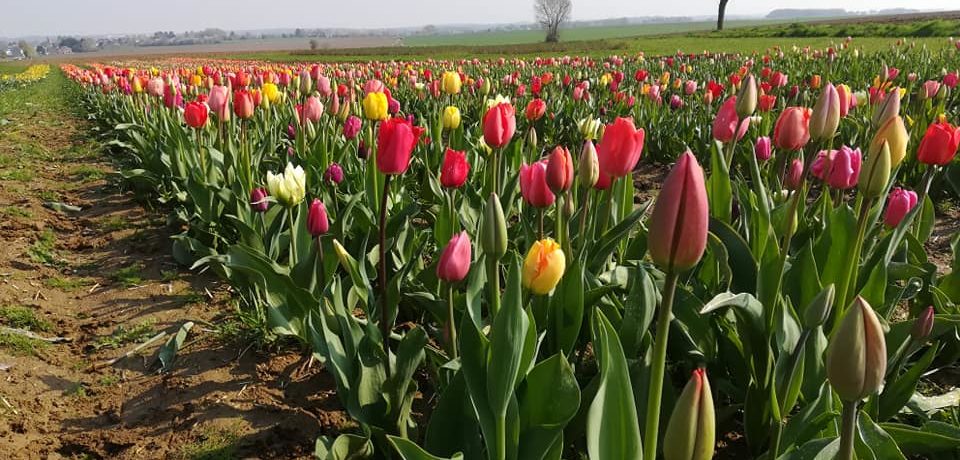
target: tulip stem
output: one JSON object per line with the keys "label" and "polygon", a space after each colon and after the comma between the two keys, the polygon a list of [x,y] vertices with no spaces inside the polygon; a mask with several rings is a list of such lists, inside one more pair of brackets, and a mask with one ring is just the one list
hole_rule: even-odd
{"label": "tulip stem", "polygon": [[452,283],[448,283],[448,312],[447,310],[448,318],[448,325],[447,323],[450,358],[455,359],[459,357],[458,352],[457,335],[455,319],[454,296],[454,286]]}
{"label": "tulip stem", "polygon": [[579,228],[580,247],[581,253],[586,245],[587,241],[586,229],[587,213],[589,207],[590,187],[584,187],[583,196],[581,203],[580,219]]}
{"label": "tulip stem", "polygon": [[873,201],[872,198],[867,198],[861,203],[860,216],[859,214],[857,236],[854,242],[854,247],[849,259],[849,266],[841,281],[839,292],[840,292],[839,303],[838,318],[842,317],[844,311],[849,302],[848,296],[852,287],[855,293],[858,277],[859,267],[862,244],[865,234],[871,206]]}
{"label": "tulip stem", "polygon": [[539,221],[538,230],[538,239],[544,239],[544,208],[538,208],[538,223]]}
{"label": "tulip stem", "polygon": [[837,460],[853,460],[854,456],[854,450],[858,410],[856,401],[844,401],[842,404],[842,425],[840,435],[840,448],[837,456]]}
{"label": "tulip stem", "polygon": [[320,236],[316,237],[317,255],[317,259],[319,271],[321,288],[321,298],[325,290],[326,284],[326,277],[324,261],[324,253],[322,241]]}
{"label": "tulip stem", "polygon": [[201,129],[197,128],[196,130],[196,137],[198,153],[198,158],[200,163],[201,171],[201,175],[203,182],[206,182],[207,175],[207,171],[205,158],[203,150],[202,137]]}
{"label": "tulip stem", "polygon": [[290,242],[289,247],[290,251],[289,256],[289,267],[293,268],[297,262],[297,255],[296,238],[297,240],[295,222],[293,214],[294,212],[294,207],[287,208],[287,215],[290,234]]}
{"label": "tulip stem", "polygon": [[[380,330],[383,343],[384,353],[389,361],[389,344],[388,339],[392,326],[389,324],[390,318],[387,295],[388,288],[387,271],[386,266],[387,262],[386,237],[387,207],[390,183],[392,176],[388,174],[385,177],[381,202],[381,212],[379,218],[379,269],[380,303]],[[385,367],[387,377],[391,376],[389,362]]]}
{"label": "tulip stem", "polygon": [[651,372],[646,410],[644,444],[645,450],[643,458],[656,459],[659,428],[661,399],[664,379],[669,328],[672,316],[672,306],[679,275],[671,267],[667,272],[664,284],[662,300],[658,315]]}
{"label": "tulip stem", "polygon": [[486,259],[487,277],[487,284],[489,288],[489,306],[490,324],[493,324],[493,321],[499,311],[500,303],[500,292],[499,261],[491,254],[490,253]]}

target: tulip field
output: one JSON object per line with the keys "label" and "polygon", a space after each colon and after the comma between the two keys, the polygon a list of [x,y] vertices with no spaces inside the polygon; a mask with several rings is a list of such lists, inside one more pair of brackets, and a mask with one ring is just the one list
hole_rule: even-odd
{"label": "tulip field", "polygon": [[[170,217],[173,258],[183,267],[227,284],[241,322],[262,343],[307,351],[308,362],[332,379],[336,404],[350,419],[343,431],[319,433],[306,449],[320,459],[489,460],[762,458],[767,459],[960,459],[960,275],[960,41],[937,49],[894,40],[880,51],[865,52],[850,38],[826,48],[773,48],[756,53],[429,59],[334,62],[284,62],[183,57],[63,64],[59,70],[78,93],[76,102],[118,165],[116,183]],[[160,353],[166,371],[172,356],[185,341],[178,334]],[[42,79],[48,70],[31,67],[21,79]]]}

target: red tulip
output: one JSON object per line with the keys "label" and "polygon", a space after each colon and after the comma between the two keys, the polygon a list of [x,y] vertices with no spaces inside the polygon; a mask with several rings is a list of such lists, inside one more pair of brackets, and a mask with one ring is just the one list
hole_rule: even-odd
{"label": "red tulip", "polygon": [[645,132],[642,128],[636,129],[632,118],[625,118],[617,117],[614,122],[606,126],[602,139],[598,147],[598,158],[601,172],[615,178],[623,177],[630,173],[640,159],[644,144]]}
{"label": "red tulip", "polygon": [[328,232],[329,228],[329,223],[326,209],[322,201],[318,199],[313,199],[308,210],[307,224],[307,228],[309,232],[313,237],[317,237]]}
{"label": "red tulip", "polygon": [[520,185],[521,193],[525,201],[532,206],[538,208],[546,208],[553,204],[555,200],[555,196],[548,185],[546,179],[547,169],[547,165],[545,161],[538,161],[531,165],[523,164],[520,168]]}
{"label": "red tulip", "polygon": [[408,169],[411,153],[425,129],[413,125],[404,118],[397,117],[388,119],[380,124],[378,137],[376,161],[379,171],[384,174],[402,174]]}
{"label": "red tulip", "polygon": [[777,148],[788,150],[800,150],[810,141],[809,124],[811,113],[810,108],[798,107],[788,107],[781,114],[776,123],[774,131],[774,142]]}
{"label": "red tulip", "polygon": [[956,154],[960,143],[960,127],[955,127],[946,122],[930,124],[917,150],[917,159],[922,163],[930,165],[938,165],[942,166],[950,163]]}
{"label": "red tulip", "polygon": [[462,231],[451,238],[448,244],[444,249],[440,257],[436,270],[437,277],[442,280],[449,282],[457,282],[463,280],[466,276],[470,267],[472,256],[472,251],[470,239],[466,231]]}
{"label": "red tulip", "polygon": [[749,118],[744,118],[741,124],[736,108],[737,96],[731,96],[722,105],[715,117],[713,124],[713,137],[717,140],[723,143],[731,142],[735,135],[738,140],[742,138],[746,131],[749,125]]}
{"label": "red tulip", "polygon": [[606,190],[610,188],[611,184],[611,177],[607,174],[601,171],[600,171],[596,182],[594,183],[593,188],[597,190]]}
{"label": "red tulip", "polygon": [[546,103],[541,99],[537,98],[530,101],[527,106],[525,112],[525,117],[530,121],[534,121],[538,120],[543,117],[546,111]]}
{"label": "red tulip", "polygon": [[242,90],[238,90],[234,92],[233,104],[234,102],[234,112],[237,117],[241,119],[248,119],[252,117],[254,112],[254,107],[253,99],[249,92]]}
{"label": "red tulip", "polygon": [[758,107],[759,111],[764,112],[768,112],[773,109],[776,103],[776,96],[774,95],[763,94],[759,96]]}
{"label": "red tulip", "polygon": [[651,257],[656,264],[668,270],[683,270],[691,268],[699,262],[706,248],[708,224],[708,204],[703,171],[693,154],[688,149],[681,156],[667,177],[657,198],[651,219],[648,235],[648,246]]}
{"label": "red tulip", "polygon": [[463,151],[457,151],[448,147],[445,152],[441,168],[440,181],[443,186],[449,188],[459,188],[464,184],[468,176],[470,166]]}
{"label": "red tulip", "polygon": [[515,109],[510,103],[500,103],[488,109],[483,119],[483,130],[485,143],[492,148],[502,148],[508,144],[516,131],[516,126]]}
{"label": "red tulip", "polygon": [[184,119],[187,125],[193,128],[201,128],[205,126],[208,118],[208,107],[203,103],[194,101],[187,104],[184,109]]}
{"label": "red tulip", "polygon": [[568,149],[561,146],[557,146],[548,157],[547,162],[546,180],[551,190],[555,193],[560,193],[564,191],[569,190],[572,185],[574,176],[574,170],[572,157]]}

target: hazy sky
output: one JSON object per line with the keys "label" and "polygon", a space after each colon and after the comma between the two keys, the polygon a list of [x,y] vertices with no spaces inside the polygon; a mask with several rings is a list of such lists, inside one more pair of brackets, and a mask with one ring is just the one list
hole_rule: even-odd
{"label": "hazy sky", "polygon": [[[326,27],[374,28],[454,23],[491,23],[532,21],[532,0],[297,0],[0,0],[0,36],[152,32],[158,30],[184,31],[213,27],[236,30],[287,27],[321,28]],[[715,14],[717,0],[658,1],[654,0],[573,0],[573,19],[593,19],[630,16],[695,16]],[[762,15],[775,8],[824,8],[841,7],[855,11],[901,7],[920,9],[960,9],[957,0],[850,0],[839,2],[835,0],[731,0],[728,7],[728,15]]]}

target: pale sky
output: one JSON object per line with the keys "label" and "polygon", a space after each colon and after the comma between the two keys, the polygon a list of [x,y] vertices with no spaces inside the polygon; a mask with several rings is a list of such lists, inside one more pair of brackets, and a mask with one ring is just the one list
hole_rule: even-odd
{"label": "pale sky", "polygon": [[[158,30],[186,31],[212,27],[233,30],[298,27],[309,28],[339,27],[368,28],[419,26],[430,24],[531,22],[533,18],[533,0],[272,0],[0,0],[0,36],[126,33],[151,33]],[[573,0],[572,18],[576,20],[644,16],[702,16],[716,14],[717,0],[662,1],[658,0]],[[775,8],[846,8],[849,12],[901,7],[917,9],[959,9],[960,5],[956,0],[742,0],[731,0],[728,6],[728,15],[763,15]]]}

